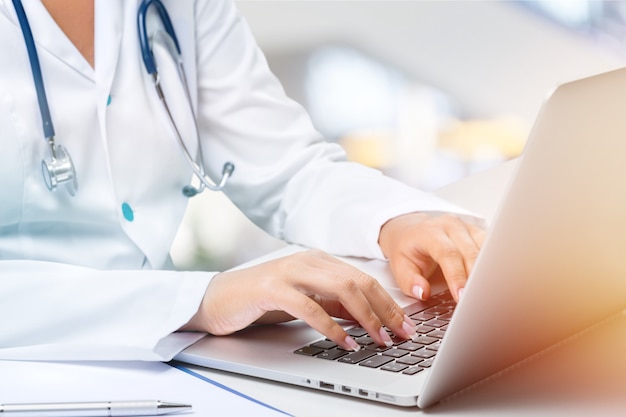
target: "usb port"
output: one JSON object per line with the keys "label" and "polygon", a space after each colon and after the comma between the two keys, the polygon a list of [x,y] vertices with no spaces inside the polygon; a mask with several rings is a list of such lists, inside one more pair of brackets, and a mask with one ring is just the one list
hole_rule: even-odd
{"label": "usb port", "polygon": [[334,390],[334,384],[329,383],[321,381],[320,382],[320,387],[325,389]]}

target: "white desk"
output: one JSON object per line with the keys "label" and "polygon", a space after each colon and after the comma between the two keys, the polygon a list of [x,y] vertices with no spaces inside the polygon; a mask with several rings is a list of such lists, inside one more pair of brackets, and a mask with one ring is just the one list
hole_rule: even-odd
{"label": "white desk", "polygon": [[[512,370],[483,382],[425,411],[414,408],[400,408],[342,396],[195,367],[190,367],[195,371],[294,415],[303,417],[336,416],[346,417],[353,416],[400,416],[420,413],[447,416],[467,415],[472,416],[526,416],[530,415],[561,416],[609,416],[626,415],[626,314],[593,330],[581,337],[544,354]],[[469,178],[441,190],[439,194],[489,219],[493,216],[500,196],[505,189],[514,166],[513,162]]]}

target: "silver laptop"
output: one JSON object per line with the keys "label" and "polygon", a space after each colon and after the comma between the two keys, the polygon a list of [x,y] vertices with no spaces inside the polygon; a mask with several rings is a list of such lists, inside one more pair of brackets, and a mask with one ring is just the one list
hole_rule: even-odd
{"label": "silver laptop", "polygon": [[[400,406],[427,407],[449,395],[501,371],[623,310],[626,306],[626,68],[558,86],[545,103],[492,222],[490,231],[460,303],[456,306],[441,296],[436,297],[439,307],[431,304],[408,307],[422,338],[408,345],[401,341],[387,351],[381,351],[356,329],[351,330],[371,354],[363,358],[350,358],[301,322],[250,328],[228,337],[207,336],[178,355],[177,360],[207,367]],[[351,260],[360,268],[390,285],[392,281],[385,263],[380,261]]]}

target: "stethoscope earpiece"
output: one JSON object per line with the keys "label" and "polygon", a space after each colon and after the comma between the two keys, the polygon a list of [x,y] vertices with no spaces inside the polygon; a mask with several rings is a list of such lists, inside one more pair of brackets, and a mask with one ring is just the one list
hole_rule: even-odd
{"label": "stethoscope earpiece", "polygon": [[193,197],[198,194],[199,190],[196,188],[190,185],[187,185],[182,188],[182,194],[186,197],[190,198]]}
{"label": "stethoscope earpiece", "polygon": [[206,179],[202,177],[196,173],[196,174],[200,179],[201,183],[199,189],[191,185],[187,185],[182,188],[182,192],[184,196],[190,198],[202,192],[205,188],[209,188],[213,191],[220,191],[224,188],[227,181],[232,174],[235,168],[234,164],[230,162],[226,162],[223,167],[222,174],[219,182],[215,185],[209,183]]}

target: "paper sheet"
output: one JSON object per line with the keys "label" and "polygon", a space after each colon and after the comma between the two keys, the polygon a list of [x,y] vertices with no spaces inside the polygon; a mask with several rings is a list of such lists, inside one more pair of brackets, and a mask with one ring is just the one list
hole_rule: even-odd
{"label": "paper sheet", "polygon": [[223,415],[242,416],[285,416],[286,414],[211,381],[202,379],[166,364],[157,362],[35,362],[0,361],[0,404],[17,403],[52,402],[109,401],[134,400],[157,400],[180,403],[191,404],[193,409],[188,412],[173,414],[171,416],[219,416]]}

